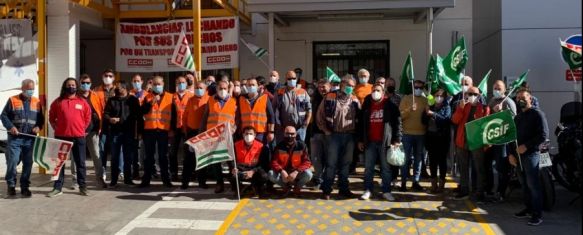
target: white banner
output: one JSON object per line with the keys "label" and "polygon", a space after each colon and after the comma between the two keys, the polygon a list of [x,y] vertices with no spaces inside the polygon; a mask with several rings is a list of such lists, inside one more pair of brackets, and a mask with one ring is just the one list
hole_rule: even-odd
{"label": "white banner", "polygon": [[32,37],[32,21],[25,19],[4,19],[0,21],[0,91],[15,89],[20,89],[22,80],[29,79],[38,80],[37,53],[37,46],[36,36]]}
{"label": "white banner", "polygon": [[[184,69],[172,63],[171,58],[183,27],[186,33],[186,37],[192,46],[193,19],[182,19],[180,20],[173,20],[151,23],[122,23],[117,27],[116,38],[116,70],[122,72],[161,72],[184,71]],[[237,17],[215,17],[211,18],[203,18],[201,24],[202,70],[210,70],[234,68],[238,67],[238,49],[239,25]]]}
{"label": "white banner", "polygon": [[71,150],[73,146],[72,142],[50,138],[43,137],[37,136],[34,143],[33,150],[33,160],[41,167],[47,170],[51,175],[51,180],[55,181],[59,178],[59,174],[62,168],[65,164]]}
{"label": "white banner", "polygon": [[194,149],[196,156],[196,171],[210,165],[220,162],[233,160],[235,156],[234,151],[234,146],[232,136],[233,131],[230,122],[224,122],[198,135],[187,140],[185,143]]}

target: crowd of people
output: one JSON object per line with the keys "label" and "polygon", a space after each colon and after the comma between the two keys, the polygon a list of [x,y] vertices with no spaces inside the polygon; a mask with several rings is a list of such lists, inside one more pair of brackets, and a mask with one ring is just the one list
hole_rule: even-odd
{"label": "crowd of people", "polygon": [[[503,200],[510,175],[511,166],[521,165],[526,209],[516,214],[517,218],[530,216],[529,224],[538,225],[542,221],[540,184],[538,180],[538,147],[549,136],[546,120],[536,101],[527,88],[519,89],[514,100],[507,97],[504,81],[495,81],[489,98],[473,85],[472,77],[464,76],[462,93],[448,94],[445,89],[428,90],[424,81],[414,80],[412,94],[397,94],[395,79],[378,77],[373,80],[366,69],[359,70],[356,78],[349,74],[339,82],[331,82],[324,78],[310,83],[301,78],[301,68],[286,72],[282,83],[278,71],[272,71],[267,79],[261,76],[232,81],[226,76],[208,76],[198,82],[192,72],[175,78],[175,93],[169,92],[165,83],[169,80],[156,75],[145,83],[141,75],[133,75],[130,83],[114,80],[114,70],[105,70],[102,75],[103,84],[93,86],[91,77],[68,78],[63,82],[59,97],[51,103],[48,116],[55,138],[73,142],[71,161],[74,180],[82,196],[87,194],[85,156],[88,152],[93,161],[96,182],[101,188],[119,187],[118,180],[129,186],[140,180],[138,187],[150,187],[151,178],[160,178],[164,187],[173,187],[173,182],[179,182],[182,189],[187,189],[195,178],[200,188],[208,188],[206,181],[210,178],[216,179],[215,193],[225,192],[224,177],[236,191],[235,175],[242,182],[251,182],[245,191],[262,196],[275,190],[274,185],[281,186],[281,195],[292,193],[299,198],[306,184],[322,191],[322,199],[330,200],[336,176],[338,178],[338,197],[368,200],[373,197],[394,201],[391,189],[422,191],[438,194],[444,192],[447,173],[454,163],[459,173],[459,180],[454,199],[470,199],[480,202]],[[10,98],[1,115],[2,122],[9,132],[7,183],[9,195],[16,195],[16,165],[22,160],[21,194],[30,198],[29,181],[32,164],[33,138],[19,133],[36,135],[44,126],[43,108],[34,96],[34,80],[25,80],[22,84],[22,93]],[[195,153],[185,145],[185,141],[223,122],[229,122],[236,127],[234,149],[236,163],[216,164],[197,170]],[[517,145],[496,145],[470,151],[466,143],[465,123],[508,109],[513,113],[518,129]],[[348,178],[358,162],[364,162],[364,193],[359,196],[352,193]],[[387,160],[387,151],[401,147],[405,154],[405,165],[392,167]],[[62,195],[65,167],[47,197]],[[374,193],[375,166],[379,164],[381,183],[380,193]],[[430,188],[424,189],[419,182],[424,176],[431,182]],[[107,185],[106,168],[110,156],[110,179]],[[181,173],[179,168],[181,155],[183,160]],[[227,167],[229,174],[222,174]]]}

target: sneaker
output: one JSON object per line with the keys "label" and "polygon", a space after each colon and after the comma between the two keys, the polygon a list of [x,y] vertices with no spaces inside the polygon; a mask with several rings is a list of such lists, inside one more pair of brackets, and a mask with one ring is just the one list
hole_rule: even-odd
{"label": "sneaker", "polygon": [[371,192],[368,190],[366,190],[360,198],[362,200],[369,200],[371,195]]}
{"label": "sneaker", "polygon": [[79,188],[79,186],[77,182],[75,182],[71,184],[70,188],[71,190],[75,190]]}
{"label": "sneaker", "polygon": [[541,216],[532,216],[527,223],[528,225],[532,226],[536,226],[540,225],[543,221],[540,217]]}
{"label": "sneaker", "polygon": [[80,195],[85,196],[89,196],[89,194],[87,190],[87,188],[83,187],[82,187],[79,189]]}
{"label": "sneaker", "polygon": [[514,217],[519,218],[527,218],[532,216],[529,210],[527,209],[523,209],[523,210],[519,212],[514,214]]}
{"label": "sneaker", "polygon": [[23,188],[25,189],[21,189],[21,193],[22,197],[28,198],[32,196],[32,195],[31,191],[27,188]]}
{"label": "sneaker", "polygon": [[345,191],[347,192],[340,192],[339,195],[340,196],[343,198],[348,199],[356,198],[356,195],[350,191]]}
{"label": "sneaker", "polygon": [[124,180],[124,174],[122,173],[120,173],[118,178],[120,181]]}
{"label": "sneaker", "polygon": [[425,190],[423,188],[418,182],[414,182],[412,186],[412,190],[415,191],[421,191]]}
{"label": "sneaker", "polygon": [[469,198],[469,194],[467,193],[459,193],[455,195],[453,199],[456,200],[465,200]]}
{"label": "sneaker", "polygon": [[10,197],[15,196],[16,194],[16,192],[15,187],[8,187],[7,192],[7,196]]}
{"label": "sneaker", "polygon": [[393,202],[391,201],[395,201],[395,199],[392,195],[391,193],[387,192],[388,193],[383,193],[382,195],[385,200]]}
{"label": "sneaker", "polygon": [[53,190],[49,192],[46,196],[50,198],[57,197],[57,196],[62,195],[62,191],[61,190],[53,189]]}

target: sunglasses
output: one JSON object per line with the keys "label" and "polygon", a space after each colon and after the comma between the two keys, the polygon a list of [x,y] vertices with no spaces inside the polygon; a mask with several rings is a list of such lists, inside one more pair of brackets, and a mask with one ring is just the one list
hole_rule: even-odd
{"label": "sunglasses", "polygon": [[467,93],[468,96],[477,96],[480,94],[476,93]]}
{"label": "sunglasses", "polygon": [[112,75],[104,75],[104,77],[115,77]]}
{"label": "sunglasses", "polygon": [[91,84],[91,82],[81,82],[81,84]]}
{"label": "sunglasses", "polygon": [[293,77],[289,77],[291,78],[285,78],[288,80],[295,80],[297,78]]}

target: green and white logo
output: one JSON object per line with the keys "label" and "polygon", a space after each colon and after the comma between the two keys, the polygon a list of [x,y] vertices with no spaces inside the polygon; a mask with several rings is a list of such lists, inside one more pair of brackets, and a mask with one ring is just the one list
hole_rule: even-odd
{"label": "green and white logo", "polygon": [[482,140],[484,144],[491,144],[496,143],[497,138],[503,137],[503,136],[507,134],[507,133],[510,128],[510,124],[508,123],[504,123],[503,119],[496,118],[486,123],[483,129],[483,133],[482,134],[483,140]]}

